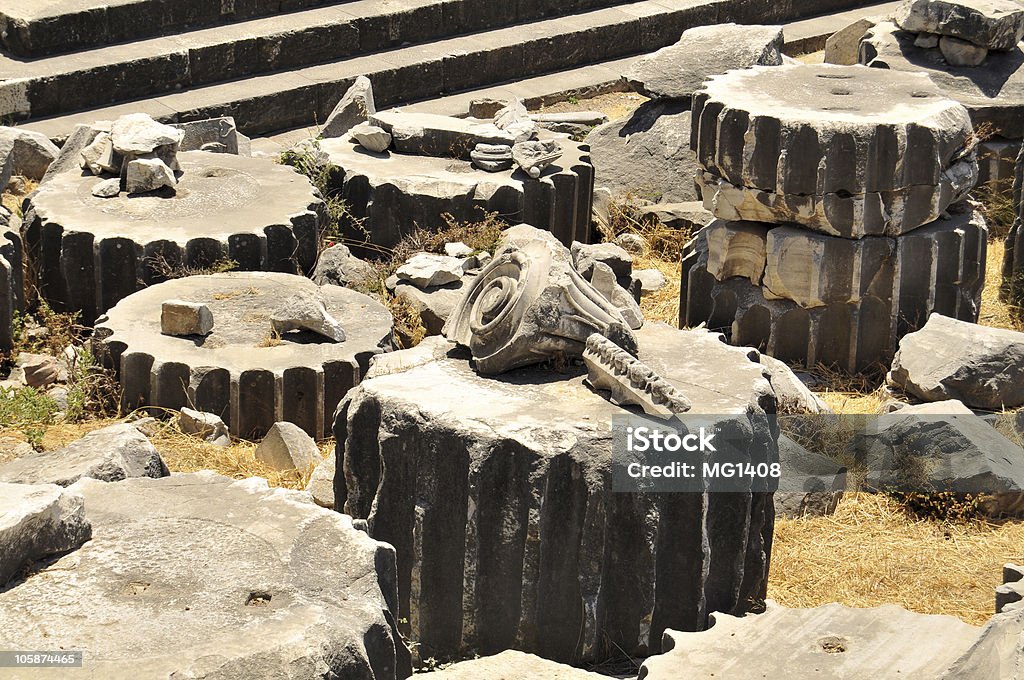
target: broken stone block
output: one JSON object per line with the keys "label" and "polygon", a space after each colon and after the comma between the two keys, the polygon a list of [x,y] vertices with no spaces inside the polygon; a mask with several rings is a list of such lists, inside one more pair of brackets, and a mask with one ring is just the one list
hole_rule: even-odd
{"label": "broken stone block", "polygon": [[341,325],[327,310],[323,299],[312,293],[302,292],[286,298],[270,316],[272,330],[280,335],[295,330],[309,331],[337,343],[345,342],[346,334]]}
{"label": "broken stone block", "polygon": [[22,352],[17,356],[16,368],[21,370],[24,383],[29,387],[38,388],[44,388],[56,382],[60,375],[60,368],[57,358],[47,354],[38,354]]}
{"label": "broken stone block", "polygon": [[179,429],[183,433],[195,436],[209,443],[219,446],[230,446],[231,442],[229,430],[221,417],[213,413],[201,412],[184,406],[179,413],[177,421]]}
{"label": "broken stone block", "polygon": [[778,26],[739,25],[732,23],[693,27],[683,32],[677,43],[638,60],[628,69],[623,78],[633,89],[652,99],[676,99],[689,101],[694,92],[700,89],[706,77],[756,65],[775,66],[782,64],[783,28]]}
{"label": "broken stone block", "polygon": [[13,484],[0,482],[0,586],[6,584],[32,563],[55,554],[75,550],[91,537],[92,529],[85,512],[84,501],[80,494],[49,484]]}
{"label": "broken stone block", "polygon": [[707,271],[719,281],[735,277],[745,277],[755,284],[760,283],[765,269],[767,253],[767,237],[769,225],[753,222],[729,222],[722,220],[715,220],[705,229],[708,256]]}
{"label": "broken stone block", "polygon": [[170,126],[182,131],[183,136],[178,148],[181,151],[208,150],[215,148],[221,153],[240,154],[239,135],[235,121],[233,117],[227,116],[174,124]]}
{"label": "broken stone block", "polygon": [[81,167],[96,175],[107,173],[120,175],[123,157],[115,152],[113,146],[109,132],[98,132],[90,144],[81,149]]}
{"label": "broken stone block", "polygon": [[349,129],[348,133],[360,146],[374,153],[383,153],[390,147],[392,140],[391,135],[381,128],[367,123],[361,123]]}
{"label": "broken stone block", "polygon": [[957,399],[970,407],[998,411],[1024,406],[1024,333],[965,322],[936,313],[931,315],[922,329],[903,337],[887,378],[888,383],[926,401]]}
{"label": "broken stone block", "polygon": [[512,158],[517,165],[533,179],[539,178],[546,168],[551,165],[562,156],[561,146],[557,140],[539,140],[535,141],[518,142],[512,146]]}
{"label": "broken stone block", "polygon": [[925,75],[841,66],[804,64],[778,67],[754,67],[711,78],[694,98],[691,144],[704,171],[697,176],[706,208],[722,219],[796,224],[828,235],[856,238],[871,235],[901,235],[937,219],[947,207],[963,199],[976,183],[978,167],[970,142],[973,127],[966,108],[945,96]]}
{"label": "broken stone block", "polygon": [[322,251],[319,256],[311,279],[319,285],[356,286],[370,281],[377,275],[373,265],[353,255],[348,247],[342,244],[336,244]]}
{"label": "broken stone block", "polygon": [[61,449],[31,454],[0,465],[0,481],[34,484],[55,484],[67,487],[82,478],[91,478],[103,481],[117,481],[137,477],[163,477],[169,474],[166,465],[147,437],[130,423],[120,423],[91,432],[78,440]]}
{"label": "broken stone block", "polygon": [[632,278],[640,284],[640,289],[641,295],[647,295],[655,293],[664,288],[667,284],[667,280],[660,270],[656,269],[642,269],[633,271]]}
{"label": "broken stone block", "polygon": [[94,185],[91,191],[92,195],[99,198],[111,198],[116,197],[120,194],[121,188],[120,177],[103,180]]}
{"label": "broken stone block", "polygon": [[[483,377],[466,360],[438,338],[434,346],[382,355],[377,361],[389,366],[385,374],[375,374],[346,396],[336,418],[336,507],[366,521],[371,536],[395,546],[398,555],[399,610],[425,658],[470,648],[485,654],[515,647],[550,659],[583,662],[613,653],[656,653],[665,627],[703,629],[711,610],[744,611],[763,597],[773,517],[770,494],[639,494],[614,493],[611,489],[611,417],[629,413],[585,387],[585,371],[573,365],[557,376],[545,369],[525,368],[503,376]],[[750,424],[750,450],[765,452],[775,443],[763,414],[774,411],[774,396],[750,351],[726,346],[715,333],[677,330],[665,324],[648,323],[638,331],[638,359],[692,400],[694,412],[742,415]]]}
{"label": "broken stone block", "polygon": [[336,473],[335,457],[330,455],[316,464],[305,490],[309,492],[314,502],[321,507],[335,510],[334,481]]}
{"label": "broken stone block", "polygon": [[638,256],[645,255],[649,248],[649,245],[646,239],[637,233],[625,232],[616,236],[614,243],[631,255]]}
{"label": "broken stone block", "polygon": [[10,171],[15,175],[38,181],[42,179],[51,163],[55,160],[60,153],[60,149],[55,145],[43,134],[19,128],[7,127],[0,127],[0,147],[9,152]]}
{"label": "broken stone block", "polygon": [[914,46],[924,49],[931,49],[939,47],[940,35],[929,33],[919,33],[914,41]]}
{"label": "broken stone block", "polygon": [[597,673],[589,672],[570,666],[556,663],[534,655],[512,650],[506,650],[494,655],[456,663],[436,672],[433,680],[480,680],[484,678],[506,680],[603,680],[608,677]]}
{"label": "broken stone block", "polygon": [[767,354],[761,354],[759,359],[765,370],[769,381],[775,394],[778,406],[778,414],[818,414],[831,413],[831,409],[806,386],[787,364]]}
{"label": "broken stone block", "polygon": [[766,612],[757,615],[740,617],[721,614],[713,614],[714,626],[703,632],[665,631],[666,653],[648,658],[639,673],[646,680],[673,680],[680,677],[743,677],[753,666],[767,678],[793,677],[863,678],[902,677],[933,678],[941,674],[974,643],[979,629],[951,616],[917,614],[894,605],[866,608],[855,608],[835,603],[808,609],[790,609],[768,600]]}
{"label": "broken stone block", "polygon": [[628,280],[632,274],[633,258],[622,246],[612,243],[583,244],[575,241],[570,248],[574,263],[580,274],[589,279],[595,262],[600,262],[609,266],[617,280]]}
{"label": "broken stone block", "polygon": [[380,127],[392,135],[394,147],[399,153],[470,160],[470,153],[479,143],[512,146],[516,141],[516,136],[490,123],[426,113],[416,113],[390,110],[372,114],[369,118],[370,124]]}
{"label": "broken stone block", "polygon": [[608,393],[610,402],[619,405],[631,405],[640,407],[646,414],[666,419],[689,410],[692,406],[689,400],[670,383],[659,376],[650,368],[603,336],[595,334],[588,338],[583,360],[588,370],[588,382],[596,391]]}
{"label": "broken stone block", "polygon": [[[477,370],[483,375],[495,375],[518,367],[539,363],[554,356],[577,357],[582,356],[587,338],[596,332],[611,339],[628,351],[635,346],[632,334],[619,310],[575,270],[570,250],[564,247],[549,233],[524,225],[507,229],[493,259],[470,284],[465,295],[443,329],[444,336],[471,350]],[[615,276],[608,267],[608,275],[614,283]],[[595,265],[595,270],[607,265]]]}
{"label": "broken stone block", "polygon": [[322,457],[315,441],[299,427],[290,422],[277,422],[270,429],[253,454],[257,460],[277,470],[289,470],[294,469],[305,471],[321,462]]}
{"label": "broken stone block", "polygon": [[49,649],[55,640],[73,640],[83,653],[83,675],[111,679],[205,676],[238,673],[270,677],[405,678],[411,674],[409,657],[395,627],[395,550],[354,529],[349,517],[315,506],[304,492],[268,488],[264,479],[232,480],[207,471],[157,480],[130,480],[112,485],[85,479],[74,488],[85,500],[86,515],[92,525],[92,539],[76,551],[49,564],[33,577],[0,593],[0,645],[5,649]]}
{"label": "broken stone block", "polygon": [[464,273],[464,259],[431,253],[419,253],[411,258],[397,270],[396,274],[399,281],[406,281],[415,286],[422,289],[450,284],[460,281]]}
{"label": "broken stone block", "polygon": [[970,42],[949,36],[942,36],[939,42],[939,48],[945,60],[952,66],[976,67],[981,65],[988,55],[988,49],[974,44]]}
{"label": "broken stone block", "polygon": [[833,514],[846,489],[846,468],[832,459],[818,453],[809,451],[784,434],[779,436],[779,460],[782,472],[778,489],[773,496],[776,517],[793,518],[807,516],[823,516]]}
{"label": "broken stone block", "polygon": [[595,261],[589,267],[589,283],[618,311],[628,328],[635,329],[639,328],[643,325],[644,319],[643,314],[635,296],[618,284],[618,279],[607,264]]}
{"label": "broken stone block", "polygon": [[495,126],[511,135],[516,143],[524,142],[534,138],[538,127],[528,112],[522,100],[517,98],[512,100],[504,107],[495,113],[493,120]]}
{"label": "broken stone block", "polygon": [[138,194],[145,193],[166,187],[173,187],[177,185],[177,180],[172,169],[159,158],[141,158],[127,162],[126,183],[126,191],[130,194]]}
{"label": "broken stone block", "polygon": [[119,118],[111,124],[110,137],[114,150],[121,155],[136,157],[146,154],[157,153],[161,147],[173,147],[176,151],[184,136],[184,132],[171,126],[158,123],[148,115],[139,113],[126,115]]}
{"label": "broken stone block", "polygon": [[92,144],[97,136],[103,132],[109,133],[110,122],[102,121],[90,125],[80,124],[76,126],[73,132],[69,135],[56,158],[49,166],[40,183],[44,183],[54,176],[62,172],[72,171],[76,172],[85,167],[82,154],[83,150]]}
{"label": "broken stone block", "polygon": [[341,137],[358,124],[367,122],[370,116],[376,112],[371,81],[366,76],[358,76],[351,87],[347,90],[326,120],[320,131],[323,138]]}
{"label": "broken stone block", "polygon": [[444,325],[455,309],[460,303],[468,285],[468,279],[462,279],[456,282],[444,285],[423,288],[405,283],[400,283],[393,288],[395,296],[404,300],[418,313],[428,335],[437,335],[441,333]]}
{"label": "broken stone block", "polygon": [[709,225],[716,219],[713,213],[705,209],[702,201],[688,201],[680,203],[663,203],[653,204],[641,207],[642,216],[646,219],[652,218],[668,227],[692,234]]}
{"label": "broken stone block", "polygon": [[825,45],[823,59],[824,63],[839,65],[855,65],[859,63],[859,48],[861,40],[867,31],[877,23],[877,18],[860,18],[827,38]]}
{"label": "broken stone block", "polygon": [[474,166],[488,172],[500,172],[511,168],[514,162],[512,154],[512,147],[507,145],[481,144],[477,144],[471,152],[470,157]]}
{"label": "broken stone block", "polygon": [[896,24],[905,31],[916,33],[931,33],[943,36],[952,36],[985,48],[1008,51],[1015,49],[1024,36],[1024,7],[1012,0],[908,0],[895,9],[894,18]]}
{"label": "broken stone block", "polygon": [[459,258],[466,258],[472,256],[475,251],[463,242],[449,242],[444,245],[445,256]]}
{"label": "broken stone block", "polygon": [[481,98],[471,100],[469,105],[468,114],[470,118],[481,119],[493,119],[498,112],[507,105],[507,101],[491,98]]}
{"label": "broken stone block", "polygon": [[214,327],[214,318],[208,306],[200,303],[195,303],[179,300],[170,300],[162,303],[161,312],[161,332],[168,335],[181,336],[188,336],[192,335],[205,336],[210,334]]}

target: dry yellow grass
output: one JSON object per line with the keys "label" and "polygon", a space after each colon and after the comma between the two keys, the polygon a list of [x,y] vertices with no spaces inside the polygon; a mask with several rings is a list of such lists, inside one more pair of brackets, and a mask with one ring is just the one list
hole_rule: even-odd
{"label": "dry yellow grass", "polygon": [[982,295],[982,304],[979,319],[979,324],[993,327],[1008,328],[1024,332],[1024,311],[1010,306],[999,299],[999,291],[1002,274],[1001,270],[1004,251],[1004,243],[1000,238],[989,241],[986,272],[986,285]]}
{"label": "dry yellow grass", "polygon": [[539,107],[535,112],[552,113],[583,111],[599,111],[606,114],[613,121],[630,115],[635,109],[649,99],[635,92],[612,92],[585,99],[573,99]]}
{"label": "dry yellow grass", "polygon": [[21,205],[24,197],[33,191],[38,187],[38,182],[28,179],[22,178],[21,185],[19,192],[14,192],[9,190],[4,192],[0,198],[0,203],[14,214],[21,215]]}
{"label": "dry yellow grass", "polygon": [[835,601],[851,606],[864,607],[893,603],[921,613],[952,615],[978,626],[994,612],[994,588],[1001,583],[1001,565],[1010,561],[1020,561],[1024,535],[1024,523],[988,524],[952,524],[912,519],[890,498],[869,493],[845,496],[834,516],[777,521],[768,591],[768,596],[785,606],[810,607]]}
{"label": "dry yellow grass", "polygon": [[657,269],[666,277],[667,285],[654,293],[642,297],[640,304],[645,319],[662,321],[673,326],[678,325],[679,310],[680,280],[680,264],[649,255],[634,257],[634,269]]}

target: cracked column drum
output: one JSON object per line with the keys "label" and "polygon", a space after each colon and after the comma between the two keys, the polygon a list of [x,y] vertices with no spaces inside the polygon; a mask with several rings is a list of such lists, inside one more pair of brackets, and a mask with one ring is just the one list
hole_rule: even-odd
{"label": "cracked column drum", "polygon": [[1015,215],[1015,219],[1005,242],[1001,296],[1003,300],[1018,306],[1024,306],[1024,149],[1023,147],[1016,162],[1016,169],[1012,192],[1012,198]]}
{"label": "cracked column drum", "polygon": [[[779,359],[811,367],[820,363],[858,372],[890,361],[901,337],[922,327],[932,312],[971,322],[977,321],[984,279],[988,230],[980,213],[962,204],[946,219],[941,219],[897,238],[871,237],[855,240],[826,236],[789,227],[761,226],[762,250],[750,245],[757,235],[752,229],[743,241],[733,236],[737,229],[719,221],[709,226],[683,257],[683,283],[680,296],[681,324],[691,327],[704,322],[711,329],[726,333],[733,344],[756,347]],[[756,266],[749,264],[751,253],[764,253],[764,262]],[[727,249],[710,258],[708,249]],[[721,263],[739,263],[744,266],[722,267]]]}
{"label": "cracked column drum", "polygon": [[[763,603],[774,520],[771,493],[617,493],[612,490],[612,418],[630,413],[587,388],[579,369],[557,376],[536,368],[517,369],[496,377],[481,377],[447,345],[419,361],[420,347],[380,361],[340,405],[334,426],[337,445],[335,488],[336,509],[367,520],[370,536],[394,545],[398,555],[399,617],[408,621],[405,632],[420,643],[421,656],[448,657],[474,650],[482,654],[513,648],[563,662],[595,661],[623,653],[644,656],[658,651],[663,630],[704,630],[711,611],[746,612]],[[693,401],[691,412],[749,422],[748,450],[772,458],[777,455],[777,433],[765,415],[775,413],[776,401],[756,353],[723,344],[719,335],[701,330],[682,331],[650,321],[636,332],[641,360]]]}
{"label": "cracked column drum", "polygon": [[[195,276],[157,284],[125,298],[98,321],[95,335],[98,354],[117,369],[123,390],[122,407],[125,412],[147,406],[179,409],[184,406],[221,415],[234,436],[259,440],[275,421],[294,422],[315,438],[322,439],[331,426],[334,410],[346,392],[360,381],[373,355],[391,349],[393,319],[389,311],[377,301],[349,289],[330,285],[320,287],[302,276],[255,272]],[[270,316],[284,299],[303,292],[320,293],[330,314],[341,323],[348,339],[337,344],[310,332],[288,332],[276,339],[271,333]],[[208,305],[214,317],[214,328],[211,335],[179,337],[161,334],[161,304],[171,298]]]}
{"label": "cracked column drum", "polygon": [[418,228],[430,230],[447,226],[446,213],[459,222],[479,221],[486,212],[493,212],[510,224],[526,223],[552,232],[568,247],[574,240],[589,244],[594,182],[594,170],[589,157],[589,147],[566,139],[559,139],[564,154],[544,171],[540,179],[532,179],[518,168],[492,173],[477,169],[468,161],[452,158],[401,154],[396,152],[372,153],[343,137],[320,141],[321,149],[328,154],[333,165],[331,185],[347,203],[348,213],[342,220],[344,234],[356,243],[365,242],[370,251],[393,247],[402,237]]}
{"label": "cracked column drum", "polygon": [[966,108],[942,94],[927,76],[831,65],[795,65],[776,67],[755,67],[712,77],[694,97],[691,144],[704,171],[697,175],[705,206],[722,219],[798,224],[828,235],[856,238],[868,235],[900,235],[938,218],[947,206],[963,198],[977,181],[977,163],[968,145],[973,130]]}
{"label": "cracked column drum", "polygon": [[167,280],[167,270],[202,270],[232,259],[240,270],[308,273],[314,267],[324,204],[310,182],[291,168],[263,159],[196,151],[177,154],[181,170],[176,190],[110,198],[95,198],[90,191],[102,178],[73,172],[58,174],[43,184],[32,197],[26,214],[26,248],[41,296],[57,311],[79,312],[86,325],[123,298],[144,287]]}

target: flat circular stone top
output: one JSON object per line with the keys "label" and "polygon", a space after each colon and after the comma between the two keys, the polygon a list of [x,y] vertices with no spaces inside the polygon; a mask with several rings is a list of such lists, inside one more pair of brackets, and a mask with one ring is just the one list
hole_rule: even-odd
{"label": "flat circular stone top", "polygon": [[320,202],[309,180],[289,167],[264,159],[198,151],[179,153],[177,157],[181,168],[174,192],[168,189],[141,195],[121,194],[110,199],[92,196],[92,188],[104,178],[97,176],[71,172],[58,174],[41,186],[30,202],[37,215],[47,221],[59,224],[67,230],[91,233],[98,238],[125,237],[144,243],[158,238],[183,244],[199,235],[221,240],[238,233],[261,233],[268,225],[290,225],[291,217],[315,209]]}
{"label": "flat circular stone top", "polygon": [[[126,347],[125,352],[139,352],[151,355],[159,362],[176,362],[188,365],[224,368],[232,372],[256,369],[278,372],[297,366],[318,366],[331,361],[354,361],[356,356],[376,352],[390,343],[393,321],[390,311],[370,297],[349,289],[331,285],[319,286],[303,276],[260,272],[231,272],[172,280],[139,291],[122,300],[97,322],[97,335],[108,344],[119,343]],[[329,314],[341,324],[346,334],[345,342],[335,343],[312,332],[294,331],[283,334],[278,342],[272,338],[270,317],[288,297],[303,293],[321,294]],[[161,308],[164,301],[175,299],[208,305],[214,319],[214,331],[208,336],[177,337],[161,334]]]}
{"label": "flat circular stone top", "polygon": [[801,64],[734,70],[706,81],[702,94],[735,110],[742,110],[753,116],[768,116],[784,121],[819,122],[824,125],[829,123],[898,124],[916,123],[949,115],[950,111],[961,108],[956,102],[946,97],[926,75],[865,68],[861,66],[809,65]]}

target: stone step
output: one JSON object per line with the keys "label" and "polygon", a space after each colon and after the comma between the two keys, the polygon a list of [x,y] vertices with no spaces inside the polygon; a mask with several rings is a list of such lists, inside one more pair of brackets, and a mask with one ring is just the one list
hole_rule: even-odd
{"label": "stone step", "polygon": [[406,44],[417,44],[542,19],[555,11],[564,14],[622,4],[626,0],[544,0],[508,10],[491,0],[404,0],[399,1],[359,0],[346,3],[94,49],[84,52],[32,60],[0,57],[0,79],[20,82],[26,96],[8,100],[11,106],[0,106],[0,115],[25,118],[55,115],[123,101],[131,97],[152,96],[270,72],[304,67],[382,51]]}
{"label": "stone step", "polygon": [[22,57],[40,57],[108,44],[141,39],[163,34],[328,5],[339,4],[338,0],[200,0],[34,0],[0,0],[0,46],[11,54]]}
{"label": "stone step", "polygon": [[817,11],[832,11],[862,4],[851,0],[827,0],[810,9],[800,9],[761,0],[646,0],[553,18],[359,56],[323,64],[258,75],[77,113],[29,122],[24,126],[58,139],[68,134],[76,123],[112,118],[129,111],[143,111],[165,122],[179,122],[223,115],[234,116],[241,130],[250,135],[309,125],[323,120],[358,75],[367,75],[373,80],[378,107],[392,106],[626,57],[652,51],[675,41],[687,27],[730,21],[744,23],[793,20]]}
{"label": "stone step", "polygon": [[885,16],[891,14],[903,1],[886,2],[797,21],[786,26],[784,51],[787,55],[795,57],[823,50],[827,39],[833,34],[861,18],[873,16]]}

